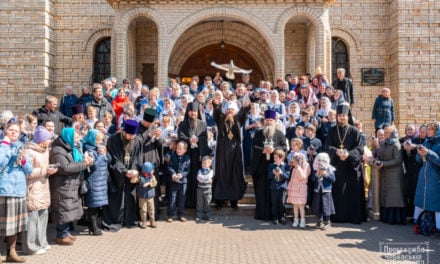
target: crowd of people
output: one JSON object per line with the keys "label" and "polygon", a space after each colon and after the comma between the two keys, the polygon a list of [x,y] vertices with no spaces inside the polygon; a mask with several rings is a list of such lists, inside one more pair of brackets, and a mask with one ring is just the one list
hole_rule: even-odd
{"label": "crowd of people", "polygon": [[[184,208],[196,208],[195,221],[213,221],[210,203],[214,200],[217,211],[228,205],[236,210],[247,188],[246,173],[252,176],[256,199],[255,219],[287,224],[285,203],[293,204],[293,227],[305,228],[307,208],[317,216],[316,227],[323,230],[331,229],[331,222],[359,224],[367,220],[367,209],[371,206],[366,165],[380,172],[380,193],[381,221],[393,224],[406,224],[407,215],[417,219],[422,211],[436,212],[436,228],[440,229],[440,180],[440,140],[438,123],[434,122],[417,128],[413,123],[406,127],[404,137],[399,139],[394,122],[394,108],[390,89],[384,87],[373,105],[372,120],[376,133],[369,141],[362,130],[362,123],[353,116],[351,110],[355,107],[353,83],[341,68],[337,70],[338,78],[330,83],[319,67],[313,75],[293,76],[288,74],[273,85],[267,80],[253,86],[249,74],[243,74],[242,81],[235,84],[218,74],[213,78],[208,75],[200,82],[198,76],[193,76],[189,84],[182,84],[179,78],[171,79],[168,86],[161,90],[143,85],[141,79],[135,79],[132,88],[126,79],[119,84],[115,77],[93,84],[92,90],[83,86],[80,97],[75,95],[71,86],[67,86],[61,99],[48,95],[43,106],[29,114],[20,117],[7,110],[1,113],[0,202],[0,236],[7,238],[7,261],[25,262],[14,250],[18,234],[22,234],[23,251],[28,254],[43,254],[50,249],[46,236],[48,218],[56,225],[56,244],[73,245],[78,238],[71,233],[75,222],[85,215],[90,235],[102,235],[102,229],[113,232],[125,227],[156,228],[161,206],[167,206],[166,222],[187,221]],[[161,193],[161,186],[165,186],[165,193]]]}

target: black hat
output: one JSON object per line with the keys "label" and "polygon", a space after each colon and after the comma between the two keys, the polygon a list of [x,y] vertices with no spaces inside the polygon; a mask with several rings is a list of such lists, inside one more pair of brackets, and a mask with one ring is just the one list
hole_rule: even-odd
{"label": "black hat", "polygon": [[350,106],[347,104],[340,104],[339,106],[338,104],[336,111],[337,111],[337,115],[341,114],[348,115],[349,115]]}
{"label": "black hat", "polygon": [[144,112],[143,119],[144,121],[152,123],[155,119],[157,115],[157,111],[156,110],[151,108],[147,108],[147,110],[146,108]]}
{"label": "black hat", "polygon": [[199,103],[194,101],[190,103],[189,102],[186,109],[187,113],[189,111],[197,111],[198,113],[199,109]]}
{"label": "black hat", "polygon": [[72,105],[71,109],[72,111],[72,115],[83,113],[84,113],[83,105],[81,104],[75,104],[77,105]]}
{"label": "black hat", "polygon": [[129,119],[124,122],[124,131],[128,134],[136,135],[139,127],[139,123],[134,120]]}

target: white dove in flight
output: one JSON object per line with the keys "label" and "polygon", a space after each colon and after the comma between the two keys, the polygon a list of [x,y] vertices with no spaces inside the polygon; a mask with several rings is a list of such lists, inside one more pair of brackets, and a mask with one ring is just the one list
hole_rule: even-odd
{"label": "white dove in flight", "polygon": [[226,74],[225,74],[228,79],[232,80],[235,78],[235,74],[233,73],[240,73],[244,74],[245,73],[249,74],[252,72],[252,68],[251,70],[245,70],[238,67],[234,65],[233,60],[232,61],[231,59],[230,64],[218,64],[213,61],[211,62],[211,66],[212,66],[218,69],[226,71]]}

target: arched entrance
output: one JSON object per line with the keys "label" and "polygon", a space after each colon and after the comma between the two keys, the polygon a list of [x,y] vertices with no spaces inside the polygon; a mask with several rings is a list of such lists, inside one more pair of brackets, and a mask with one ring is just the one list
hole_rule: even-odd
{"label": "arched entrance", "polygon": [[[224,18],[218,18],[218,20],[203,21],[186,30],[177,41],[170,56],[169,67],[168,71],[169,77],[182,76],[191,76],[195,74],[202,76],[207,74],[213,76],[219,71],[224,77],[225,73],[209,65],[213,61],[219,64],[228,64],[232,58],[236,66],[245,69],[252,69],[253,71],[250,75],[252,83],[258,85],[259,80],[273,80],[274,76],[275,63],[271,53],[270,54],[267,42],[258,31],[246,24],[240,21],[231,21]],[[237,73],[236,80],[237,82],[241,81],[241,76]],[[221,48],[220,43],[223,38],[224,42],[224,48]]]}
{"label": "arched entrance", "polygon": [[[231,59],[233,60],[235,65],[244,69],[252,69],[250,82],[257,86],[259,81],[265,78],[262,71],[256,60],[245,50],[236,46],[226,44],[222,49],[219,44],[213,44],[200,49],[193,53],[186,61],[183,65],[178,75],[183,77],[187,76],[189,77],[196,74],[200,76],[211,75],[213,78],[218,71],[224,78],[225,72],[215,68],[210,65],[211,61],[214,61],[219,64],[229,64]],[[235,80],[236,83],[241,81],[241,75],[237,73]]]}

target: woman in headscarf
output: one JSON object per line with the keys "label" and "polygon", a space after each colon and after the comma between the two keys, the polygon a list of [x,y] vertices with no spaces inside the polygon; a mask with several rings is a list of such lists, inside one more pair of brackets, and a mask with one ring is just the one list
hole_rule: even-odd
{"label": "woman in headscarf", "polygon": [[81,172],[93,165],[93,158],[88,156],[84,157],[81,152],[80,141],[80,134],[73,128],[65,128],[61,131],[61,135],[54,141],[52,149],[50,153],[50,164],[60,163],[57,173],[50,177],[51,205],[51,219],[56,225],[57,234],[56,237],[56,243],[63,245],[73,245],[77,238],[70,233],[70,223],[81,218],[83,212],[81,202],[79,195],[80,179]]}
{"label": "woman in headscarf", "polygon": [[380,145],[380,149],[376,160],[373,164],[380,169],[380,191],[379,195],[380,199],[380,221],[391,224],[405,224],[406,220],[405,204],[404,200],[402,156],[401,146],[398,140],[397,129],[393,126],[388,126],[384,131],[385,140]]}
{"label": "woman in headscarf", "polygon": [[108,174],[107,164],[110,164],[111,157],[107,152],[105,145],[103,145],[104,135],[103,133],[95,129],[90,129],[83,140],[84,144],[84,153],[93,158],[93,166],[85,171],[84,178],[88,184],[88,191],[85,196],[85,206],[87,206],[87,211],[89,226],[88,225],[90,235],[102,235],[102,230],[98,228],[97,217],[101,207],[108,204],[107,188]]}
{"label": "woman in headscarf", "polygon": [[399,140],[402,147],[402,154],[405,171],[404,176],[405,195],[405,199],[407,210],[407,216],[412,217],[414,214],[414,197],[418,179],[418,175],[422,164],[417,163],[416,159],[417,151],[416,146],[421,143],[417,143],[418,132],[416,126],[413,124],[408,124],[405,129],[405,136]]}
{"label": "woman in headscarf", "polygon": [[1,141],[0,146],[0,177],[0,241],[4,241],[2,238],[6,237],[7,249],[7,254],[6,261],[21,263],[27,261],[23,258],[18,256],[15,249],[17,238],[17,234],[26,230],[27,215],[26,198],[26,175],[32,174],[33,166],[30,157],[24,147],[23,143],[18,140],[20,133],[20,129],[18,123],[14,122],[9,122],[5,129],[5,135]]}
{"label": "woman in headscarf", "polygon": [[427,125],[427,138],[423,144],[423,147],[417,147],[417,162],[423,163],[422,167],[419,174],[415,197],[414,201],[415,207],[414,219],[417,220],[421,212],[425,210],[428,211],[435,212],[436,230],[437,232],[432,236],[438,238],[440,234],[440,180],[440,137],[439,122],[433,122]]}
{"label": "woman in headscarf", "polygon": [[382,88],[381,93],[376,99],[373,106],[372,115],[372,122],[376,131],[379,129],[383,129],[386,127],[394,124],[394,116],[395,118],[394,109],[394,104],[392,99],[390,95],[391,93],[390,88]]}

